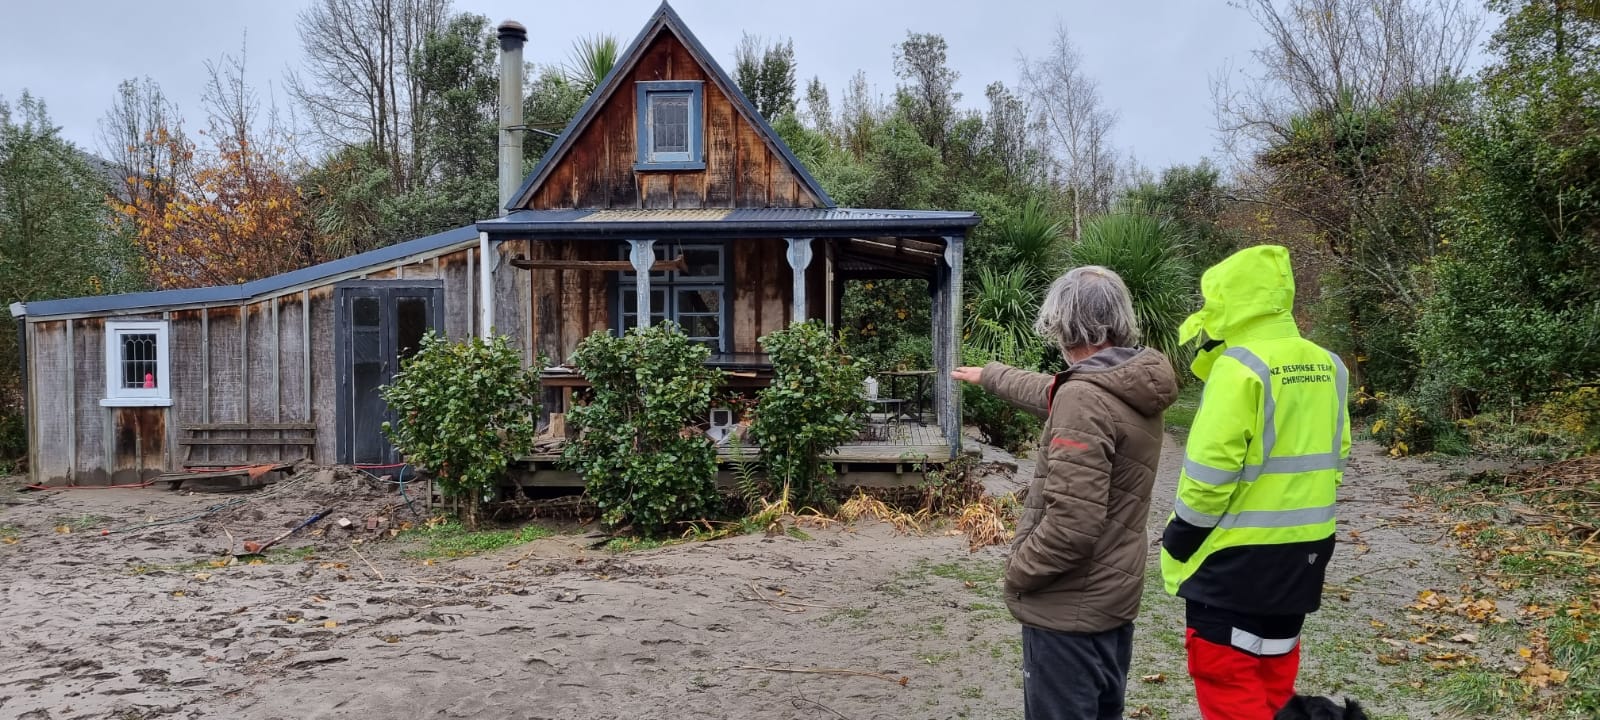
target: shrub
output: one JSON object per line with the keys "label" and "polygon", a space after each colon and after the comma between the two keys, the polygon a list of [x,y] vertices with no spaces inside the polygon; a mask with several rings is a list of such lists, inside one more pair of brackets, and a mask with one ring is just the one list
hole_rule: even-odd
{"label": "shrub", "polygon": [[588,494],[602,511],[602,520],[611,527],[630,525],[641,534],[658,535],[675,524],[703,517],[717,500],[715,481],[717,470],[715,445],[698,429],[707,419],[712,396],[722,373],[703,364],[710,351],[689,339],[676,324],[666,323],[632,331],[619,338],[600,332],[581,342],[574,356],[576,366],[593,387],[589,402],[569,410],[568,420],[580,436],[565,448],[564,464],[585,476]]}
{"label": "shrub", "polygon": [[1358,403],[1376,406],[1375,418],[1369,428],[1371,436],[1389,450],[1389,454],[1394,457],[1437,451],[1456,452],[1461,450],[1458,433],[1450,422],[1428,411],[1426,406],[1407,396],[1391,396],[1380,392],[1373,396],[1363,396]]}
{"label": "shrub", "polygon": [[408,462],[430,472],[444,496],[469,498],[469,522],[475,521],[476,502],[492,491],[516,456],[530,452],[537,427],[539,382],[537,375],[524,367],[520,354],[501,336],[488,341],[476,338],[457,343],[430,332],[415,355],[405,360],[391,384],[382,389],[383,397],[397,416],[397,422],[383,424],[383,431]]}
{"label": "shrub", "polygon": [[834,472],[832,465],[821,458],[860,433],[859,413],[863,404],[864,369],[844,353],[839,343],[821,323],[809,322],[771,333],[760,340],[771,359],[775,376],[772,384],[760,391],[749,435],[761,448],[761,459],[771,483],[786,483],[795,497],[805,502],[825,498],[827,485]]}
{"label": "shrub", "polygon": [[[961,388],[964,422],[976,427],[984,443],[1004,449],[1012,453],[1019,453],[1036,441],[1043,427],[1040,419],[1020,410],[976,385],[963,384]],[[1040,362],[1040,356],[1034,351],[1001,353],[996,356],[988,356],[982,348],[966,347],[963,351],[963,365],[981,366],[992,360],[1029,370],[1038,369]]]}
{"label": "shrub", "polygon": [[1074,266],[1099,265],[1116,272],[1127,286],[1145,343],[1166,355],[1176,368],[1187,366],[1186,350],[1177,341],[1179,325],[1196,306],[1193,277],[1181,228],[1169,218],[1137,207],[1130,206],[1091,219],[1084,224],[1081,240],[1069,249],[1069,259]]}

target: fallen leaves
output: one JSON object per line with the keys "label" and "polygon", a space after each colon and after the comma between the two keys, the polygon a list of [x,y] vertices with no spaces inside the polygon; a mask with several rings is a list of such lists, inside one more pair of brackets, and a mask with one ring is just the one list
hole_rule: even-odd
{"label": "fallen leaves", "polygon": [[1166,676],[1162,673],[1156,673],[1154,674],[1142,675],[1140,678],[1141,682],[1149,684],[1160,684],[1166,682]]}

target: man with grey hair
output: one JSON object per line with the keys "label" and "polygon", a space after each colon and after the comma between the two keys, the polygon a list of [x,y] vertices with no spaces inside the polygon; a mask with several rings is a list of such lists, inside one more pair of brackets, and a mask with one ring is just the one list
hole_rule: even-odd
{"label": "man with grey hair", "polygon": [[1036,470],[1005,568],[1004,584],[1008,609],[1022,625],[1025,715],[1030,720],[1109,720],[1122,717],[1132,649],[1133,621],[1140,605],[1148,547],[1146,530],[1152,485],[1163,440],[1162,412],[1176,399],[1177,385],[1170,363],[1160,352],[1139,346],[1140,333],[1128,291],[1118,274],[1097,265],[1072,269],[1053,283],[1040,310],[1035,330],[1060,347],[1070,366],[1054,377],[997,363],[954,370],[955,379],[978,384],[1012,404],[1045,419]]}

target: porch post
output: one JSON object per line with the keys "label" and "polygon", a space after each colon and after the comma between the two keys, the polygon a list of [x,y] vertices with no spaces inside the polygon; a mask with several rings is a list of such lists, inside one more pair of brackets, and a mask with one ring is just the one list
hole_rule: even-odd
{"label": "porch post", "polygon": [[495,249],[490,242],[488,232],[479,232],[478,268],[479,280],[480,311],[479,336],[486,341],[493,337],[494,315],[494,292],[493,269],[497,263],[491,262],[491,254]]}
{"label": "porch post", "polygon": [[630,239],[630,260],[636,274],[637,318],[637,327],[646,328],[650,325],[652,309],[651,304],[650,281],[651,268],[655,261],[653,247],[655,239]]}
{"label": "porch post", "polygon": [[938,417],[951,451],[951,459],[958,457],[962,449],[961,391],[950,374],[960,363],[960,350],[963,333],[963,289],[962,285],[964,236],[957,235],[944,237],[946,244],[935,290],[936,317],[939,324],[935,329],[936,396],[939,402]]}
{"label": "porch post", "polygon": [[786,238],[788,245],[787,258],[793,273],[792,308],[792,324],[804,323],[807,319],[808,313],[806,291],[806,270],[812,259],[812,238]]}

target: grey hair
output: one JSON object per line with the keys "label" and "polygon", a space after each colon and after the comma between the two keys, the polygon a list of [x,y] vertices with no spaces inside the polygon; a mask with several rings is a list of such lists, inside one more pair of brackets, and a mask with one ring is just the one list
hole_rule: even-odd
{"label": "grey hair", "polygon": [[1130,347],[1138,344],[1141,337],[1129,292],[1123,280],[1114,272],[1102,266],[1082,266],[1068,271],[1055,281],[1047,292],[1035,323],[1035,331],[1046,339],[1054,341],[1063,350],[1104,345]]}

